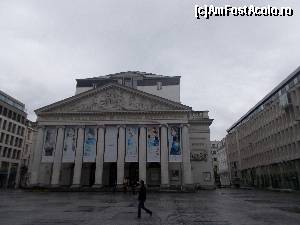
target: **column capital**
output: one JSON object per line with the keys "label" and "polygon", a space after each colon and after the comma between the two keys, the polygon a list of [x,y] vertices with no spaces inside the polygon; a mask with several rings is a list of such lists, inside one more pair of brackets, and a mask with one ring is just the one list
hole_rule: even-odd
{"label": "column capital", "polygon": [[62,128],[63,129],[67,126],[63,125],[57,125],[56,127],[57,129]]}
{"label": "column capital", "polygon": [[35,128],[40,129],[45,129],[46,126],[44,125],[37,125],[37,127]]}
{"label": "column capital", "polygon": [[187,123],[185,124],[180,124],[180,127],[185,127],[189,128],[190,126],[191,125]]}
{"label": "column capital", "polygon": [[97,124],[97,128],[101,128],[105,129],[107,127],[103,124],[99,124],[98,126]]}
{"label": "column capital", "polygon": [[164,127],[168,128],[168,124],[167,124],[163,123],[165,124],[160,124],[159,128],[160,127]]}
{"label": "column capital", "polygon": [[118,130],[120,128],[126,128],[126,125],[124,124],[120,124],[122,125],[117,125]]}
{"label": "column capital", "polygon": [[83,129],[87,126],[83,125],[77,125],[76,128],[79,128],[77,129],[82,128],[83,128]]}

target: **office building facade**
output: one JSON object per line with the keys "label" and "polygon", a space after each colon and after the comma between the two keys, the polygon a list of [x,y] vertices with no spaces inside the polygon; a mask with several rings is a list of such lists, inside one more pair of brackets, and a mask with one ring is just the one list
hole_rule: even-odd
{"label": "office building facade", "polygon": [[24,140],[26,127],[26,123],[25,125],[27,115],[25,111],[25,105],[7,94],[1,91],[0,92],[0,188],[13,188],[18,186],[19,175],[22,152],[24,144]]}
{"label": "office building facade", "polygon": [[233,183],[261,187],[299,189],[300,179],[300,66],[278,85],[239,120],[227,130],[228,134],[226,137],[226,146],[228,154],[229,168],[231,175],[231,179]]}

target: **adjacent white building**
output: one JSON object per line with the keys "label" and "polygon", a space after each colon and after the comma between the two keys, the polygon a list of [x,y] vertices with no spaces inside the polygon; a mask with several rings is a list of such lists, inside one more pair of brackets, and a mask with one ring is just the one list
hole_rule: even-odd
{"label": "adjacent white building", "polygon": [[143,179],[148,186],[157,186],[163,188],[193,188],[197,187],[206,188],[214,188],[214,183],[210,147],[210,132],[209,127],[212,122],[208,115],[208,111],[193,111],[191,107],[184,105],[180,103],[180,77],[171,77],[139,72],[132,72],[128,71],[95,78],[77,79],[76,94],[71,97],[36,110],[37,118],[37,137],[31,171],[30,182],[32,186],[42,186],[51,187],[64,186],[72,188],[87,186],[93,187],[114,186],[122,187],[125,179],[133,181]]}
{"label": "adjacent white building", "polygon": [[216,155],[217,155],[218,167],[218,174],[220,181],[221,186],[226,187],[226,186],[230,186],[230,175],[229,171],[227,158],[226,147],[225,138],[218,143]]}
{"label": "adjacent white building", "polygon": [[218,185],[219,185],[220,180],[219,182],[218,168],[219,164],[218,166],[217,152],[218,146],[219,141],[215,140],[214,141],[210,141],[210,149],[212,161],[212,163],[214,174],[215,184]]}

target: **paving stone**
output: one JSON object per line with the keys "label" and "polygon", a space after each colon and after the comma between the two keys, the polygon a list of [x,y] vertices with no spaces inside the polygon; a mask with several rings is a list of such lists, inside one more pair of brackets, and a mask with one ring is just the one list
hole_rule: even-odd
{"label": "paving stone", "polygon": [[0,191],[0,225],[138,225],[239,225],[300,225],[300,193],[278,193],[266,191],[233,189],[216,189],[218,190],[200,191],[196,193],[148,193],[147,200],[145,205],[153,211],[152,217],[142,211],[142,219],[137,219],[137,196],[129,193],[106,193],[96,192],[92,193],[82,192],[70,192],[66,193],[58,192],[47,192],[5,191]]}

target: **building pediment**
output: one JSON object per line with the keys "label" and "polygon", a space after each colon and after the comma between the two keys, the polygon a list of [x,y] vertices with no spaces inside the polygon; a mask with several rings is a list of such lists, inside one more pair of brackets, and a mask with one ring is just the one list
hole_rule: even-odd
{"label": "building pediment", "polygon": [[109,84],[71,97],[36,110],[37,115],[45,113],[60,113],[93,112],[103,112],[146,111],[170,111],[183,110],[190,111],[191,107],[156,96],[134,89],[120,85],[116,84]]}

